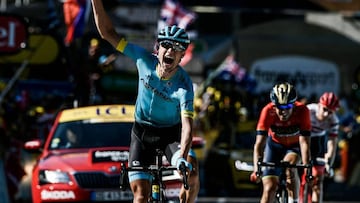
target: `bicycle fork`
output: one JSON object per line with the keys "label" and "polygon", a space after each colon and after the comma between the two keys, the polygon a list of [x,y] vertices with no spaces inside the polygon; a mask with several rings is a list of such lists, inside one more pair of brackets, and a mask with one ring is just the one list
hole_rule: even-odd
{"label": "bicycle fork", "polygon": [[[154,177],[152,181],[151,192],[152,201],[162,201],[164,198],[164,194],[161,194],[162,191],[163,193],[165,189],[163,185],[162,185],[160,180],[162,180],[162,171],[160,170],[158,170],[156,175],[154,175]],[[157,154],[156,159],[156,163],[157,169],[160,169],[162,166],[162,154]]]}
{"label": "bicycle fork", "polygon": [[[276,193],[276,199],[277,199],[279,203],[288,203],[289,193],[288,194],[287,184],[286,180],[286,174],[281,174],[281,176],[285,176],[285,177],[281,178],[280,182],[278,187],[279,187]],[[283,171],[282,173],[284,173]]]}

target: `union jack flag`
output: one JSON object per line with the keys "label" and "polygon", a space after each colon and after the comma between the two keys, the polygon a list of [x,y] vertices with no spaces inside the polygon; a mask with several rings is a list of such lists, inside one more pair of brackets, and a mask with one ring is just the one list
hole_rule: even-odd
{"label": "union jack flag", "polygon": [[181,28],[186,29],[189,24],[193,22],[196,18],[196,17],[195,13],[186,9],[181,5],[179,1],[175,0],[164,0],[164,2],[161,9],[160,17],[161,19],[159,20],[158,27],[160,29],[166,26],[176,25]]}

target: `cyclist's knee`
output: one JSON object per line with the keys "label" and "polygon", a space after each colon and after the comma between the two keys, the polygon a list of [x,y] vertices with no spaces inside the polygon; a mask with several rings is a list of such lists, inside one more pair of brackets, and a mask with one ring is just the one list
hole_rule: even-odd
{"label": "cyclist's knee", "polygon": [[263,179],[263,191],[267,193],[275,193],[277,191],[278,187],[278,182],[273,180],[269,180]]}
{"label": "cyclist's knee", "polygon": [[199,174],[199,169],[198,162],[196,158],[197,157],[189,156],[188,155],[187,160],[190,164],[191,162],[192,168],[192,172],[191,170],[190,176],[198,176]]}
{"label": "cyclist's knee", "polygon": [[314,181],[312,185],[312,190],[316,192],[320,191],[320,182],[315,179],[314,180]]}
{"label": "cyclist's knee", "polygon": [[136,195],[134,192],[134,197],[133,202],[136,203],[147,203],[148,201],[148,197],[141,195]]}
{"label": "cyclist's knee", "polygon": [[[195,168],[190,172],[189,181],[189,185],[192,187],[199,188],[200,186],[200,182],[199,171],[197,167]],[[198,188],[197,190],[199,190]]]}
{"label": "cyclist's knee", "polygon": [[296,170],[292,169],[288,169],[290,170],[287,170],[286,176],[287,184],[292,185],[296,183],[297,179],[297,177]]}
{"label": "cyclist's knee", "polygon": [[181,203],[186,202],[186,198],[187,196],[185,191],[183,190],[181,190],[179,195],[179,199]]}
{"label": "cyclist's knee", "polygon": [[144,203],[148,202],[148,198],[150,194],[150,188],[149,190],[150,185],[148,184],[143,180],[136,180],[138,181],[134,181],[130,184],[134,197],[134,202],[139,203]]}
{"label": "cyclist's knee", "polygon": [[190,187],[189,190],[185,190],[183,187],[182,189],[179,196],[180,202],[190,203],[194,203],[195,202],[198,195],[199,189],[200,188],[196,186],[194,187]]}
{"label": "cyclist's knee", "polygon": [[199,191],[200,185],[199,175],[198,170],[194,170],[194,168],[190,173],[190,175],[188,181],[189,185],[191,189],[191,190],[198,191]]}
{"label": "cyclist's knee", "polygon": [[323,181],[323,177],[321,176],[313,176],[312,186],[313,185],[312,187],[314,188],[317,187],[315,188],[320,188],[320,184],[321,185]]}

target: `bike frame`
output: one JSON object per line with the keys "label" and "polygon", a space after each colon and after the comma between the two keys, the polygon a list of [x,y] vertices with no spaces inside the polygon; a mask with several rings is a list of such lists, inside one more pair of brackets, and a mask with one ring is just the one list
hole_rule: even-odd
{"label": "bike frame", "polygon": [[[312,187],[307,183],[306,183],[303,190],[303,196],[302,194],[303,201],[302,199],[298,199],[301,200],[298,202],[302,203],[305,203],[312,202]],[[319,201],[320,203],[323,202],[323,180],[317,179],[313,184],[317,184],[315,182],[318,181],[322,181],[319,186],[320,188]],[[317,163],[321,165],[322,164],[324,165],[328,162],[322,157],[316,157],[316,159]],[[325,171],[323,175],[324,177],[325,175]],[[332,168],[331,170],[330,168],[330,174],[331,172]],[[300,189],[300,194],[302,193]],[[315,167],[314,165],[313,167]]]}
{"label": "bike frame", "polygon": [[[122,189],[126,189],[126,187],[124,187],[125,183],[124,178],[127,178],[127,172],[132,171],[139,171],[146,172],[150,173],[153,177],[152,183],[151,186],[151,194],[149,200],[149,202],[154,203],[162,203],[166,201],[167,200],[165,196],[165,184],[163,183],[163,179],[162,172],[165,171],[169,171],[178,170],[176,167],[172,166],[163,166],[162,160],[163,154],[162,150],[157,150],[157,154],[155,160],[155,165],[151,165],[147,167],[126,167],[124,162],[121,163],[122,175],[119,177],[121,178],[120,183],[120,188]],[[188,182],[187,178],[188,174],[185,164],[183,163],[184,164],[180,165],[180,170],[183,175],[183,184],[185,189],[187,190],[189,189]]]}
{"label": "bike frame", "polygon": [[[281,168],[281,173],[279,177],[279,185],[278,189],[276,193],[276,198],[279,203],[289,203],[288,194],[286,179],[286,170],[289,169],[293,168],[300,169],[306,169],[306,175],[307,183],[309,183],[312,178],[312,164],[290,164],[289,162],[285,161],[280,161],[279,163],[265,162],[262,161],[262,158],[259,158],[257,163],[258,169],[256,173],[257,176],[262,176],[262,167],[272,167]],[[304,196],[306,197],[308,196],[307,192],[309,192],[310,186],[311,185],[307,184],[307,188],[305,191]],[[308,203],[308,198],[304,198],[304,203]]]}

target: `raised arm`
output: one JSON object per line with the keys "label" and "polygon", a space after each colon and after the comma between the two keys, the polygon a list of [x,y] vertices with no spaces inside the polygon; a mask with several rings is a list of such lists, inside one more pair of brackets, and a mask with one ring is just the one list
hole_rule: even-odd
{"label": "raised arm", "polygon": [[119,34],[116,31],[111,21],[111,20],[105,10],[103,5],[102,0],[91,0],[92,4],[94,20],[98,31],[101,37],[106,40],[113,46],[116,48],[121,38]]}

